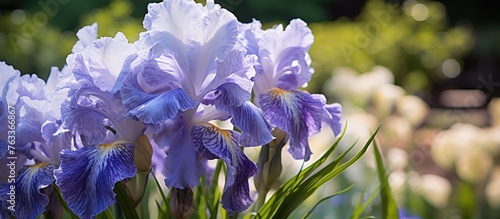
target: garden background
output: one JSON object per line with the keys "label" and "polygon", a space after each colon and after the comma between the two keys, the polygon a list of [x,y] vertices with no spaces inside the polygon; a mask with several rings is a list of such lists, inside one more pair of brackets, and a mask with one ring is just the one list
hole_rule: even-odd
{"label": "garden background", "polygon": [[[347,132],[341,143],[344,152],[358,137],[360,148],[380,122],[381,128],[376,140],[382,149],[392,191],[400,208],[409,215],[422,218],[499,218],[500,210],[500,99],[494,98],[500,96],[500,13],[486,1],[451,1],[313,0],[275,1],[253,0],[225,0],[216,2],[235,14],[241,22],[250,22],[254,17],[268,27],[299,17],[308,23],[316,39],[310,52],[315,73],[307,88],[312,93],[323,92],[331,102],[340,102],[344,107],[344,120],[349,122]],[[0,58],[24,73],[35,73],[45,80],[52,65],[62,67],[76,40],[75,30],[95,22],[99,24],[99,36],[113,36],[119,31],[124,33],[130,41],[135,41],[139,32],[143,31],[141,22],[150,1],[131,0],[93,1],[61,0],[17,1],[0,0]],[[353,190],[320,204],[313,213],[312,218],[346,218],[346,208],[353,208],[360,198],[368,197],[378,186],[373,156],[369,152],[365,157],[324,189],[330,193],[355,183]],[[312,147],[325,149],[335,141],[328,133],[321,133],[311,139]],[[282,182],[292,177],[300,167],[301,162],[284,159],[285,164],[294,167],[283,171]],[[313,205],[323,196],[321,191],[303,205]],[[377,212],[377,200],[365,213]],[[317,159],[321,150],[317,149],[311,160]],[[294,216],[301,216],[306,213],[299,209]],[[256,161],[257,152],[253,155]]]}

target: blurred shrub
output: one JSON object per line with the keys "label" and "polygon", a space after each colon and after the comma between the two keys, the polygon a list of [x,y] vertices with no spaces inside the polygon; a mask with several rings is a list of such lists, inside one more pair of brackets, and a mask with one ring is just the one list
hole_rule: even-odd
{"label": "blurred shrub", "polygon": [[430,80],[439,80],[440,67],[444,61],[451,58],[458,59],[474,46],[471,33],[466,27],[447,28],[445,7],[440,3],[427,1],[419,2],[412,0],[406,1],[401,5],[393,4],[378,0],[372,0],[367,2],[363,11],[355,20],[341,19],[332,22],[316,23],[310,24],[315,40],[310,52],[316,72],[308,89],[316,92],[321,90],[322,82],[330,76],[330,72],[336,67],[343,66],[349,66],[360,72],[365,72],[377,65],[387,66],[395,75],[395,82],[411,92],[424,90],[428,88]]}
{"label": "blurred shrub", "polygon": [[50,71],[50,67],[55,65],[61,67],[65,62],[65,57],[71,50],[72,46],[76,41],[76,37],[73,32],[63,33],[58,29],[46,24],[40,17],[47,14],[39,13],[35,13],[34,16],[21,9],[17,9],[11,14],[5,14],[0,17],[0,60],[4,60],[10,65],[15,65],[22,73],[36,73],[42,78],[46,79]]}

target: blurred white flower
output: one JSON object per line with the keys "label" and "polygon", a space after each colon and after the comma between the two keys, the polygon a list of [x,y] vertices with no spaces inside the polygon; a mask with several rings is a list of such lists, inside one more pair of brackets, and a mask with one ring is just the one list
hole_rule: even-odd
{"label": "blurred white flower", "polygon": [[357,140],[356,144],[349,154],[350,156],[354,156],[364,145],[375,130],[379,123],[378,119],[372,114],[361,112],[346,115],[342,124],[347,123],[347,129],[345,134],[342,140],[339,144],[340,151],[344,151],[348,149]]}
{"label": "blurred white flower", "polygon": [[388,163],[388,171],[399,171],[403,170],[408,166],[409,162],[409,157],[408,153],[404,150],[400,148],[394,147],[392,147],[387,150],[386,156]]}
{"label": "blurred white flower", "polygon": [[490,155],[486,153],[487,152],[474,147],[461,154],[460,153],[456,162],[456,171],[458,176],[465,181],[472,183],[482,182],[486,177],[488,173],[493,165],[493,161]]}
{"label": "blurred white flower", "polygon": [[384,84],[375,90],[373,98],[373,102],[376,109],[376,113],[380,118],[384,118],[390,115],[394,108],[396,100],[404,95],[405,93],[404,89],[398,86],[391,84]]}
{"label": "blurred white flower", "polygon": [[493,156],[498,155],[500,151],[500,134],[499,136],[500,130],[500,126],[493,126],[495,127],[491,127],[483,129],[483,134],[481,140],[481,145]]}
{"label": "blurred white flower", "polygon": [[424,174],[419,177],[418,190],[417,192],[428,202],[435,207],[439,209],[445,208],[448,203],[449,198],[452,191],[452,185],[447,179],[437,175],[431,174]]}
{"label": "blurred white flower", "polygon": [[416,96],[409,95],[401,97],[397,100],[396,107],[398,114],[406,118],[412,125],[416,126],[421,125],[428,113],[429,109],[428,105],[420,98]]}
{"label": "blurred white flower", "polygon": [[490,102],[488,106],[488,110],[491,116],[493,125],[496,126],[500,126],[500,98],[493,98]]}
{"label": "blurred white flower", "polygon": [[375,66],[372,71],[361,74],[358,74],[354,69],[343,67],[334,69],[332,73],[332,77],[325,82],[323,89],[328,97],[334,97],[340,99],[342,104],[345,108],[349,108],[352,105],[360,107],[365,107],[376,89],[385,84],[390,84],[394,83],[394,77],[390,70],[381,66]]}
{"label": "blurred white flower", "polygon": [[391,191],[397,203],[403,203],[404,199],[405,192],[406,178],[406,173],[402,170],[396,170],[390,174],[388,178],[390,187],[391,187]]}
{"label": "blurred white flower", "polygon": [[380,137],[384,139],[384,144],[388,146],[396,146],[408,148],[412,140],[412,137],[414,130],[412,126],[408,120],[402,117],[398,116],[390,116],[383,120],[381,128],[381,133]]}
{"label": "blurred white flower", "polygon": [[450,129],[441,131],[434,139],[432,143],[431,154],[434,161],[441,167],[447,169],[451,169],[459,157],[466,157],[470,155],[470,150],[477,150],[486,152],[486,154],[490,153],[487,144],[484,142],[487,137],[483,130],[471,124],[458,123],[453,125]]}

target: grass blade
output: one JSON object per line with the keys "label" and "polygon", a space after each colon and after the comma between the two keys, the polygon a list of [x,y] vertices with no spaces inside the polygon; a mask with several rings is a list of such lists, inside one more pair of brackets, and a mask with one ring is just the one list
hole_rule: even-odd
{"label": "grass blade", "polygon": [[310,214],[314,211],[317,206],[323,202],[331,198],[344,193],[348,191],[355,186],[354,185],[353,183],[351,186],[347,187],[347,188],[337,192],[332,195],[329,196],[322,199],[316,203],[314,207],[302,218],[304,219],[308,218]]}
{"label": "grass blade", "polygon": [[385,170],[380,152],[376,141],[374,141],[374,152],[376,160],[377,166],[377,172],[378,176],[381,186],[381,194],[380,192],[382,203],[382,214],[385,219],[399,218],[397,205],[392,195],[387,175]]}
{"label": "grass blade", "polygon": [[114,192],[117,194],[117,201],[124,214],[126,218],[131,219],[139,219],[139,215],[138,217],[136,210],[135,212],[135,206],[131,199],[128,196],[123,185],[119,182],[115,184]]}

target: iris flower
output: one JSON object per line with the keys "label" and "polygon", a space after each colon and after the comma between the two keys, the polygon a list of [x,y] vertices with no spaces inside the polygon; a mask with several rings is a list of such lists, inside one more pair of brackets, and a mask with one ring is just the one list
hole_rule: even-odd
{"label": "iris flower", "polygon": [[312,153],[308,143],[308,138],[320,131],[323,123],[329,124],[335,135],[339,134],[341,127],[340,121],[341,117],[341,106],[337,104],[326,104],[326,98],[319,94],[311,94],[298,88],[305,85],[311,78],[313,70],[310,66],[311,61],[308,51],[314,40],[311,31],[305,22],[299,19],[294,19],[284,30],[282,25],[262,31],[260,22],[255,20],[251,23],[241,25],[240,41],[243,47],[247,48],[247,54],[255,55],[259,58],[255,65],[256,73],[254,90],[256,105],[262,109],[266,119],[273,125],[287,133],[290,139],[289,146],[289,151],[295,159],[309,160]]}
{"label": "iris flower", "polygon": [[[183,189],[200,185],[199,179],[205,172],[204,162],[208,159],[221,159],[227,164],[228,172],[222,199],[222,206],[229,211],[242,211],[248,208],[252,202],[249,192],[248,179],[257,173],[257,167],[242,151],[241,146],[255,146],[265,144],[272,140],[271,127],[266,121],[261,111],[250,102],[251,92],[253,83],[250,79],[255,75],[254,64],[256,56],[245,55],[245,51],[237,48],[236,44],[239,31],[238,22],[234,15],[209,0],[205,6],[184,0],[171,0],[150,4],[143,25],[147,31],[141,34],[138,46],[148,51],[142,53],[133,69],[124,76],[121,92],[124,104],[129,110],[129,114],[148,125],[159,127],[159,135],[163,140],[163,147],[168,147],[165,162],[166,186]],[[225,120],[229,119],[242,133],[231,130],[224,130],[208,122],[212,120]]]}
{"label": "iris flower", "polygon": [[61,163],[58,169],[54,172],[57,184],[70,209],[81,218],[90,218],[98,214],[115,202],[115,194],[113,190],[115,183],[133,177],[137,171],[134,161],[134,144],[143,131],[144,127],[141,123],[126,116],[126,111],[122,104],[122,100],[118,88],[121,82],[118,76],[122,71],[127,71],[131,63],[137,56],[135,47],[129,43],[122,33],[118,33],[114,38],[108,37],[97,39],[97,25],[92,25],[81,29],[77,34],[79,41],[73,48],[74,53],[67,57],[67,63],[72,75],[65,84],[69,90],[67,99],[62,105],[61,109],[62,119],[66,128],[70,130],[79,140],[75,146],[77,150],[63,150],[60,154]]}
{"label": "iris flower", "polygon": [[[51,185],[55,180],[52,171],[60,165],[59,153],[62,149],[71,147],[71,133],[67,130],[61,127],[61,123],[59,109],[60,104],[64,98],[64,90],[57,90],[51,85],[56,84],[63,73],[56,68],[53,68],[47,83],[40,79],[35,75],[24,75],[20,77],[18,71],[9,66],[4,63],[0,63],[3,73],[10,77],[9,86],[4,87],[6,95],[3,99],[11,106],[16,109],[15,149],[16,154],[8,156],[17,157],[16,166],[22,167],[18,173],[15,182],[16,202],[15,211],[12,211],[13,216],[20,218],[37,218],[46,208],[49,203],[49,196],[51,192],[41,191],[44,189],[51,189]],[[0,188],[2,194],[6,194],[9,191],[10,183],[3,182]],[[1,201],[6,203],[6,199]],[[28,163],[27,158],[31,160]],[[49,208],[57,206],[49,206]]]}

